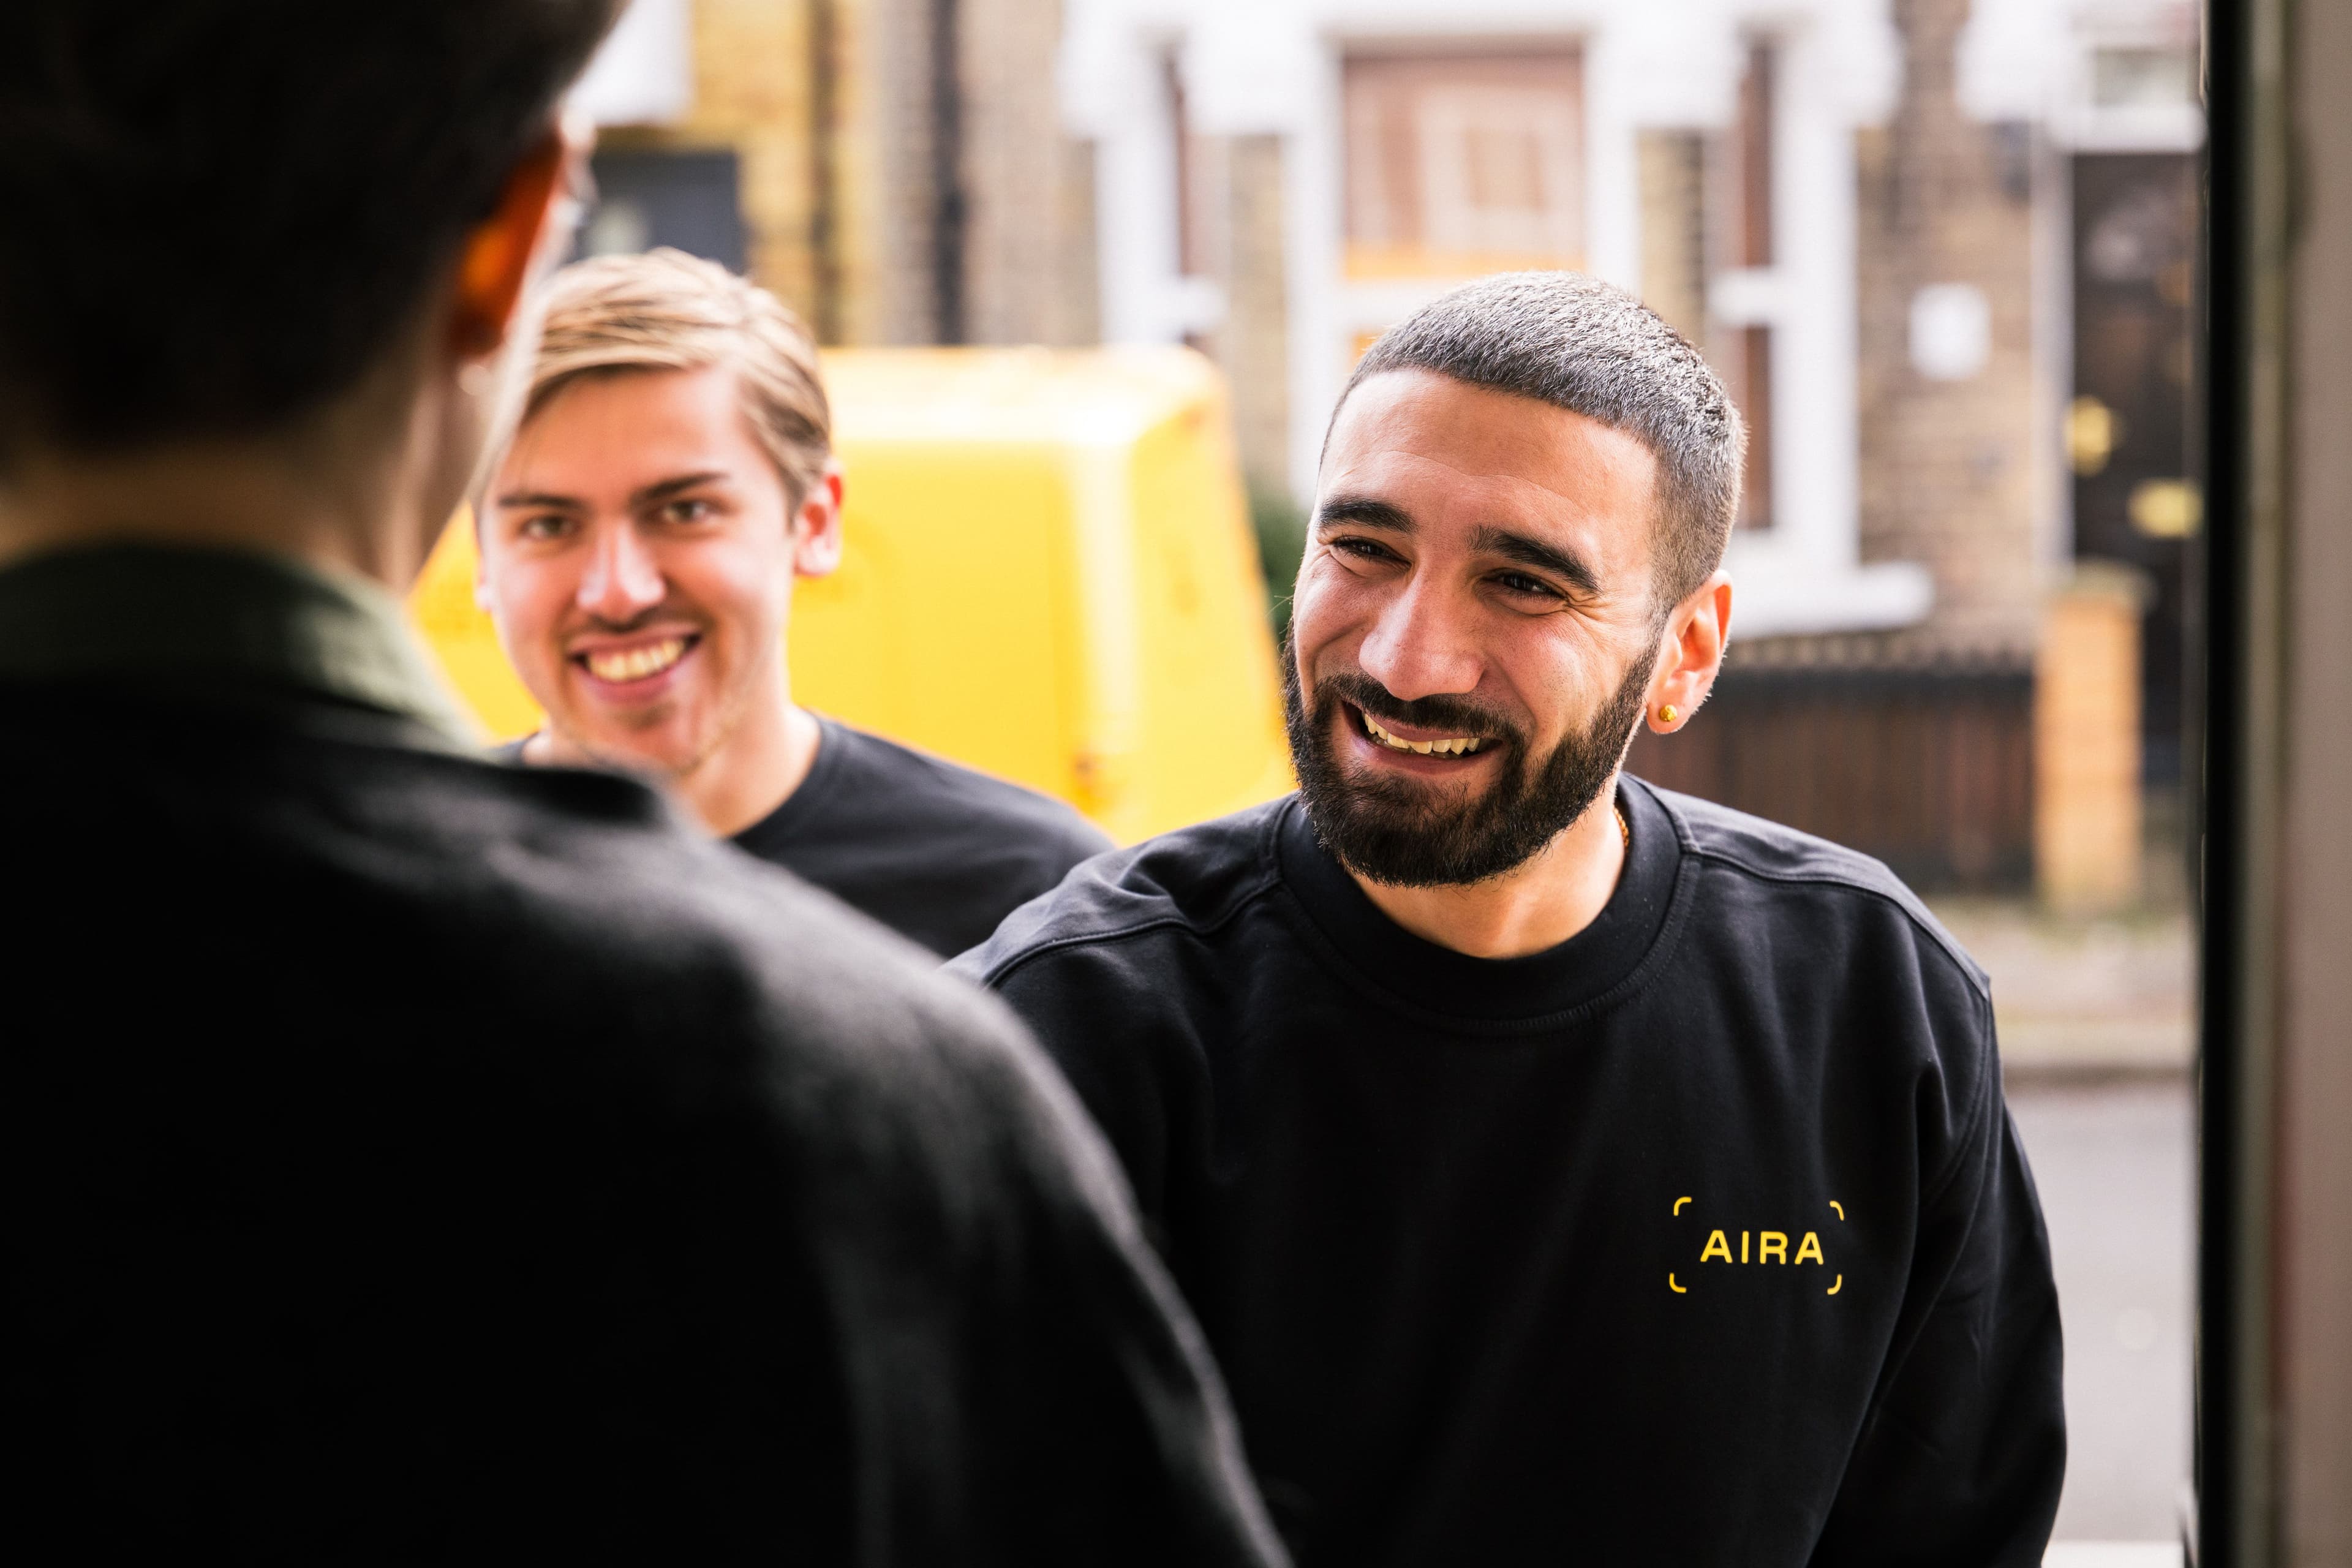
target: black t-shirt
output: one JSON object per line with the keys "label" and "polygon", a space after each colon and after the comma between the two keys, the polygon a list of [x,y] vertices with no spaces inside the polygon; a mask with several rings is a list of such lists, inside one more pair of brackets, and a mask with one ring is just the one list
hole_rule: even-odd
{"label": "black t-shirt", "polygon": [[15,1524],[94,1560],[290,1563],[574,1559],[919,1564],[1271,1563],[1213,1370],[1131,1215],[1112,1160],[1056,1076],[1003,1010],[833,900],[689,829],[652,791],[591,771],[508,767],[420,743],[414,722],[318,699],[227,700],[211,678],[203,701],[108,686],[0,680],[0,874],[13,900],[0,1127],[8,1175]]}
{"label": "black t-shirt", "polygon": [[[1009,912],[1055,886],[1078,862],[1112,847],[1112,841],[1074,809],[1040,794],[817,715],[821,742],[808,775],[774,811],[735,835],[731,842],[761,859],[782,867],[944,959],[984,941]],[[521,762],[524,742],[501,748],[507,760]]]}
{"label": "black t-shirt", "polygon": [[1883,866],[1834,846],[1628,779],[1619,795],[1633,834],[1622,882],[1594,923],[1549,952],[1485,961],[1427,943],[1390,921],[1318,843],[1295,796],[1093,861],[953,966],[997,989],[1030,1023],[1108,1134],[1228,1376],[1254,1468],[1302,1564],[2038,1564],[2064,1466],[2057,1305],[2036,1194],[2002,1100],[1986,978]]}
{"label": "black t-shirt", "polygon": [[1107,836],[1062,802],[820,716],[822,741],[808,776],[774,812],[734,836],[734,843],[753,855],[786,868],[945,959],[982,942],[1012,910],[1055,886],[1074,865],[1113,846]]}

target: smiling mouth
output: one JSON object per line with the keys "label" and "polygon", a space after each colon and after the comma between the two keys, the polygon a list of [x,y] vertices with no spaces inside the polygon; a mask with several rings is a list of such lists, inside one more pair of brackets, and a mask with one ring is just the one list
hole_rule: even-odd
{"label": "smiling mouth", "polygon": [[1425,755],[1462,755],[1477,752],[1485,742],[1485,737],[1452,737],[1423,741],[1408,740],[1393,734],[1383,728],[1368,713],[1359,710],[1367,733],[1375,741],[1389,749]]}
{"label": "smiling mouth", "polygon": [[645,680],[666,672],[680,661],[698,638],[680,636],[630,648],[594,651],[574,656],[576,661],[598,680],[612,684],[625,684]]}

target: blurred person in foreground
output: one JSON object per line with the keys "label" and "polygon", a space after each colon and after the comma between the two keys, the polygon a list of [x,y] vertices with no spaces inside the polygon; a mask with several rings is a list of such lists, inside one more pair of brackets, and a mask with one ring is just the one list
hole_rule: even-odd
{"label": "blurred person in foreground", "polygon": [[1442,298],[1378,342],[1355,372],[1328,430],[1285,672],[1297,795],[1092,861],[958,963],[1025,1016],[1108,1131],[1223,1366],[1266,1500],[1302,1563],[2038,1564],[2063,1469],[2058,1310],[2037,1198],[2002,1099],[1985,976],[1883,866],[1832,844],[1643,784],[1620,771],[1637,724],[1665,733],[1689,721],[1720,668],[1733,596],[1720,564],[1740,487],[1742,432],[1720,384],[1694,351],[1626,294],[1570,273],[1492,278]]}
{"label": "blurred person in foreground", "polygon": [[709,261],[662,250],[580,261],[554,277],[520,431],[495,468],[480,522],[478,595],[548,724],[509,753],[533,763],[613,765],[663,780],[712,832],[822,888],[945,959],[983,941],[1006,915],[1111,841],[1066,805],[819,716],[793,703],[782,645],[796,578],[826,575],[840,562],[843,484],[814,345],[799,321],[772,295]]}
{"label": "blurred person in foreground", "polygon": [[555,105],[611,22],[611,0],[424,0],[347,8],[278,0],[14,0],[0,22],[0,736],[1,877],[13,905],[5,1044],[16,1533],[79,1559],[303,1562],[583,1558],[885,1563],[1275,1562],[1198,1337],[1139,1236],[1114,1164],[1045,1062],[1001,1009],[788,877],[714,845],[634,781],[503,766],[469,747],[395,605],[520,394],[533,328],[517,300],[566,241],[563,191],[584,154]]}

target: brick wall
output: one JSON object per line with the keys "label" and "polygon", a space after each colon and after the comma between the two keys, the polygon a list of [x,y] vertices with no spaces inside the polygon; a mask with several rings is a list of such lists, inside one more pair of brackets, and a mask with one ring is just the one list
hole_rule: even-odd
{"label": "brick wall", "polygon": [[689,115],[681,124],[656,129],[620,128],[604,132],[602,144],[621,149],[732,148],[739,156],[749,269],[806,316],[817,303],[817,277],[809,239],[814,214],[814,173],[808,0],[697,0],[692,7],[695,94]]}
{"label": "brick wall", "polygon": [[934,0],[841,0],[845,22],[841,70],[854,100],[843,138],[845,341],[856,343],[922,343],[939,341],[935,241],[939,205],[933,158],[934,72],[931,51]]}
{"label": "brick wall", "polygon": [[[1929,625],[1899,640],[1934,653],[2031,660],[2043,586],[2036,552],[2036,387],[2032,345],[2032,150],[2021,127],[1982,125],[1965,117],[1954,93],[1954,44],[1969,0],[1895,0],[1905,51],[1905,89],[1891,124],[1860,133],[1858,234],[1861,545],[1864,558],[1924,561],[1935,574],[1937,602]],[[1913,367],[1910,340],[1911,307],[1919,289],[1947,282],[1975,285],[1990,303],[1990,352],[1984,368],[1965,381],[1931,381]]]}
{"label": "brick wall", "polygon": [[1044,342],[1057,347],[1084,346],[1100,342],[1102,332],[1096,172],[1097,147],[1090,140],[1064,137],[1057,162],[1055,279]]}
{"label": "brick wall", "polygon": [[1068,149],[1060,129],[1054,70],[1063,16],[1058,0],[959,0],[963,130],[962,170],[967,203],[965,256],[967,341],[990,344],[1051,341],[1066,253],[1059,232],[1065,197],[1060,163]]}
{"label": "brick wall", "polygon": [[2038,884],[2045,901],[2061,910],[2092,913],[2129,905],[2140,889],[2142,821],[2138,681],[2140,621],[2150,594],[2145,574],[2116,564],[2088,563],[2052,600],[2043,628],[2035,679],[2035,857]]}
{"label": "brick wall", "polygon": [[1227,378],[1240,461],[1253,489],[1276,495],[1288,492],[1288,330],[1282,139],[1275,135],[1194,136],[1191,149],[1198,258],[1225,293],[1226,315],[1200,344],[1218,363]]}
{"label": "brick wall", "polygon": [[[653,149],[730,148],[739,154],[749,268],[835,342],[925,343],[950,334],[973,342],[1089,342],[1097,337],[1090,150],[1061,135],[1053,79],[1062,20],[1056,0],[698,0],[693,5],[695,95],[689,116],[679,125],[608,131],[608,145]],[[952,154],[944,163],[956,204],[942,202],[937,28],[943,16],[953,18]],[[960,262],[942,289],[943,225]]]}

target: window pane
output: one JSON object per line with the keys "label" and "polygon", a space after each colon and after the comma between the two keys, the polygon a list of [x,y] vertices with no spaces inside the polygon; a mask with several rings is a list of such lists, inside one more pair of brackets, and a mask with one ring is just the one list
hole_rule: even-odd
{"label": "window pane", "polygon": [[1580,76],[1575,54],[1559,52],[1520,58],[1470,56],[1356,58],[1348,61],[1345,76],[1349,272],[1357,277],[1454,276],[1525,267],[1579,267],[1583,259],[1583,150]]}

